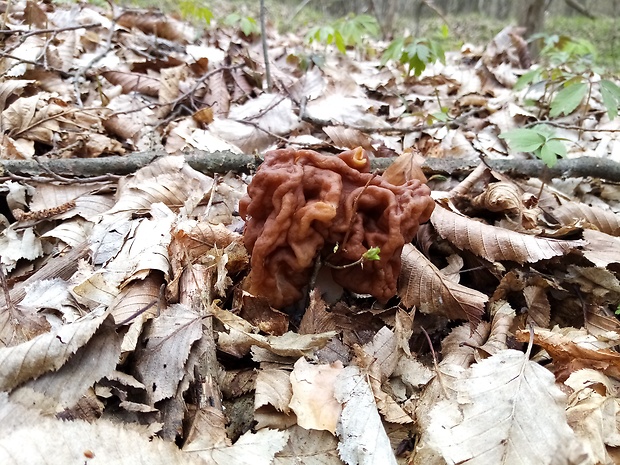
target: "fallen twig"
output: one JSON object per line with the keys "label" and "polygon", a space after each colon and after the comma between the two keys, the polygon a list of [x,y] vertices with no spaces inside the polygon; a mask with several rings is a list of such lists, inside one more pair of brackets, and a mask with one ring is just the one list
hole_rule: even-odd
{"label": "fallen twig", "polygon": [[[147,165],[156,159],[168,155],[161,151],[135,153],[130,155],[94,158],[24,160],[0,160],[0,181],[10,179],[11,176],[43,176],[53,172],[56,176],[73,177],[90,177],[110,175],[125,175],[130,174]],[[560,159],[554,167],[545,169],[546,165],[539,159],[490,159],[487,164],[494,170],[515,176],[528,177],[539,177],[543,172],[552,178],[573,177],[593,177],[612,182],[620,182],[620,163],[605,158],[582,157],[573,159]],[[262,157],[224,151],[214,152],[195,151],[183,156],[191,167],[206,174],[225,173],[231,171],[241,173],[252,173],[262,162]],[[464,177],[474,170],[481,162],[477,159],[466,160],[457,158],[427,158],[421,168],[426,176],[440,175],[460,177]],[[390,166],[394,159],[390,158],[372,159],[372,168],[381,171]]]}

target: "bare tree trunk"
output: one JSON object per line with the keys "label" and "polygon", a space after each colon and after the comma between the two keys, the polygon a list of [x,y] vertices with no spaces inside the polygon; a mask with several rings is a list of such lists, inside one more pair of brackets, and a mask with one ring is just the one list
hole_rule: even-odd
{"label": "bare tree trunk", "polygon": [[[543,31],[544,26],[545,0],[522,0],[519,5],[519,10],[517,14],[518,22],[519,26],[525,27],[525,37],[528,38],[535,34]],[[530,44],[530,52],[532,57],[536,57],[540,50],[539,42],[535,41]]]}

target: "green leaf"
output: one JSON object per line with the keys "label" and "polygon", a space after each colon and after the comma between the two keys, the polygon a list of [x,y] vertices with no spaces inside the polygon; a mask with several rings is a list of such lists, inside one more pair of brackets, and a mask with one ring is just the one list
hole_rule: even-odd
{"label": "green leaf", "polygon": [[563,114],[568,115],[574,111],[580,104],[587,92],[588,87],[586,83],[583,82],[577,83],[567,86],[559,92],[557,94],[553,100],[549,114],[552,118]]}
{"label": "green leaf", "polygon": [[535,69],[527,72],[519,77],[513,88],[516,91],[520,90],[531,84],[536,81],[536,82],[540,81],[541,75],[541,69]]}
{"label": "green leaf", "polygon": [[604,106],[607,110],[608,114],[610,120],[614,119],[618,114],[618,107],[620,103],[620,87],[611,81],[607,80],[600,80],[600,87]]}
{"label": "green leaf", "polygon": [[444,23],[441,28],[441,34],[444,39],[447,39],[449,35],[449,30],[448,25]]}
{"label": "green leaf", "polygon": [[557,162],[557,154],[551,149],[544,145],[538,154],[539,158],[550,168],[554,166]]}
{"label": "green leaf", "polygon": [[564,144],[559,139],[551,138],[541,147],[540,151],[541,152],[537,154],[546,165],[551,168],[557,163],[557,157],[564,157],[566,154],[566,148]]}
{"label": "green leaf", "polygon": [[386,49],[382,56],[381,62],[381,66],[385,66],[385,65],[389,60],[400,61],[403,53],[403,49],[405,44],[405,37],[402,38],[394,39]]}
{"label": "green leaf", "polygon": [[335,44],[338,49],[342,54],[346,54],[346,44],[343,38],[343,37],[339,31],[336,31],[334,35],[335,39]]}
{"label": "green leaf", "polygon": [[375,261],[380,260],[380,248],[378,247],[372,247],[366,251],[363,255],[363,258],[367,260],[371,260]]}
{"label": "green leaf", "polygon": [[448,117],[447,113],[441,112],[436,112],[431,115],[435,120],[442,122],[447,122],[449,118]]}
{"label": "green leaf", "polygon": [[506,140],[511,149],[515,151],[526,152],[533,152],[539,149],[546,142],[547,138],[537,130],[525,128],[517,128],[501,134],[500,133],[499,137]]}

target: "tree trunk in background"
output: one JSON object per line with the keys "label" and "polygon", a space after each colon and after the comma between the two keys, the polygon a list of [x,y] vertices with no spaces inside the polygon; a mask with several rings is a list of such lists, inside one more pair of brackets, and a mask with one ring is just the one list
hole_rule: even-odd
{"label": "tree trunk in background", "polygon": [[[517,12],[518,25],[526,28],[525,35],[526,39],[537,33],[542,32],[544,27],[544,18],[546,2],[545,0],[523,0],[517,4],[519,9]],[[540,50],[538,41],[530,43],[530,51],[532,58],[537,57]]]}

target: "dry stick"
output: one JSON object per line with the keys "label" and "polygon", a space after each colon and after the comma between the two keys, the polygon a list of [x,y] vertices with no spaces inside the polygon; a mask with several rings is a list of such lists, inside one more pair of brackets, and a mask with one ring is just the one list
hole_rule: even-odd
{"label": "dry stick", "polygon": [[27,37],[40,34],[53,33],[76,30],[81,29],[88,29],[98,27],[102,25],[101,23],[89,23],[91,24],[72,26],[64,27],[60,28],[40,29],[28,31],[16,30],[12,30],[0,29],[0,34],[13,35],[22,34],[20,38],[27,38]]}
{"label": "dry stick", "polygon": [[[157,159],[169,155],[162,151],[136,153],[124,156],[115,156],[95,158],[60,159],[38,160],[57,175],[75,177],[87,177],[130,174],[147,165]],[[209,175],[216,173],[224,174],[230,171],[240,173],[253,173],[262,162],[262,157],[224,151],[210,152],[196,150],[184,156],[186,161],[192,168]],[[620,182],[620,163],[606,158],[581,157],[573,159],[561,159],[546,172],[551,178],[590,177],[612,182]],[[478,159],[465,160],[461,158],[427,158],[422,166],[422,170],[427,177],[438,175],[458,177],[465,177],[475,169],[480,163]],[[541,160],[535,159],[528,160],[514,159],[490,159],[486,164],[494,170],[511,176],[539,178],[546,166]],[[9,179],[13,176],[40,176],[46,173],[34,160],[0,160],[0,181]],[[372,170],[385,170],[394,160],[389,158],[371,160]]]}
{"label": "dry stick", "polygon": [[261,33],[261,40],[264,58],[265,64],[265,70],[267,85],[268,90],[270,91],[272,87],[269,58],[268,51],[266,33],[265,14],[265,7],[264,0],[260,0],[260,11]]}
{"label": "dry stick", "polygon": [[0,56],[18,61],[19,63],[23,63],[30,64],[36,67],[40,67],[57,73],[62,77],[67,78],[72,76],[71,74],[62,70],[58,68],[46,66],[36,61],[29,60],[21,58],[11,54],[0,51]]}

